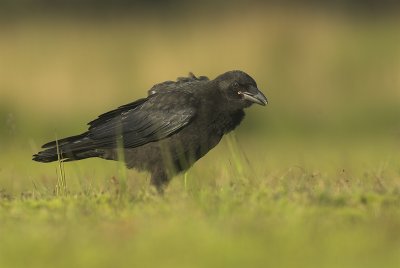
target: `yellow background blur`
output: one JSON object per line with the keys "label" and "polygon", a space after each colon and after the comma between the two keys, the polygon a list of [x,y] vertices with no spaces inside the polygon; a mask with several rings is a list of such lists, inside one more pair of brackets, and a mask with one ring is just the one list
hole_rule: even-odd
{"label": "yellow background blur", "polygon": [[[155,0],[151,1],[63,0],[0,0],[0,266],[11,267],[258,267],[398,267],[400,234],[400,17],[396,1],[211,1]],[[30,157],[45,142],[86,131],[85,124],[104,112],[144,96],[153,84],[185,75],[189,72],[214,78],[225,71],[239,69],[251,74],[269,100],[267,107],[255,106],[248,109],[246,118],[236,132],[238,145],[230,135],[190,169],[187,177],[179,176],[173,179],[164,197],[149,194],[147,174],[127,171],[128,192],[127,199],[119,199],[118,182],[125,169],[113,161],[90,159],[65,164],[68,193],[60,198],[54,190],[59,175],[57,163],[46,164],[33,162]]]}

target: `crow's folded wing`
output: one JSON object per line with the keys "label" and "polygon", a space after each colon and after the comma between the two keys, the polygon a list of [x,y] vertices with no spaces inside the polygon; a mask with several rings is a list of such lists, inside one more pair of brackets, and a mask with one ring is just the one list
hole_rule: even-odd
{"label": "crow's folded wing", "polygon": [[101,115],[95,120],[89,123],[89,127],[88,136],[96,146],[106,148],[113,148],[117,146],[118,140],[122,138],[122,141],[125,148],[132,148],[140,146],[150,142],[161,140],[175,133],[189,124],[196,114],[197,101],[191,93],[180,90],[167,90],[160,94],[155,94],[130,104],[124,105],[117,109]]}

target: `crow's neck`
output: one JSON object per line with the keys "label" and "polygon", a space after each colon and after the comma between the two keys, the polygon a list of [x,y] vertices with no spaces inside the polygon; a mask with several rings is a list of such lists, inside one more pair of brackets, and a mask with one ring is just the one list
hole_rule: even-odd
{"label": "crow's neck", "polygon": [[226,114],[220,115],[220,117],[218,119],[219,122],[222,127],[223,134],[225,134],[233,130],[240,124],[243,119],[245,115],[244,111],[242,110],[236,110],[236,111]]}

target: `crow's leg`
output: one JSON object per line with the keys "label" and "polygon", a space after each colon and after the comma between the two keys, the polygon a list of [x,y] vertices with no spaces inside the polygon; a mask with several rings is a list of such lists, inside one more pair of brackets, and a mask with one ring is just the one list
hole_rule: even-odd
{"label": "crow's leg", "polygon": [[153,170],[151,174],[151,183],[154,187],[155,186],[159,193],[163,193],[164,190],[167,185],[168,185],[170,178],[167,173],[163,170],[159,169],[155,170]]}

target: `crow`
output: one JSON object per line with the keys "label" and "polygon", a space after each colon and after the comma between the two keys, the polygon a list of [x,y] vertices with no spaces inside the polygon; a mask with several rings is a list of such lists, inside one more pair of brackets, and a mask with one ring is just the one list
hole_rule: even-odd
{"label": "crow", "polygon": [[205,76],[196,77],[192,72],[186,77],[180,77],[175,81],[167,81],[154,85],[148,92],[148,96],[100,115],[98,118],[88,123],[89,127],[87,131],[79,135],[69,137],[47,143],[42,146],[43,150],[32,156],[34,160],[40,162],[50,162],[60,160],[66,162],[95,157],[111,160],[124,159],[127,168],[135,168],[141,171],[147,171],[151,173],[151,182],[161,193],[173,176],[188,169],[199,159],[218,144],[223,136],[237,127],[245,116],[244,109],[255,103],[265,106],[268,100],[257,87],[255,80],[243,71],[236,70],[224,73],[212,80]]}

